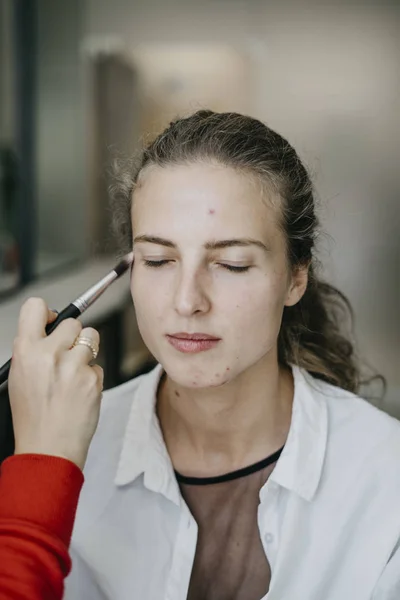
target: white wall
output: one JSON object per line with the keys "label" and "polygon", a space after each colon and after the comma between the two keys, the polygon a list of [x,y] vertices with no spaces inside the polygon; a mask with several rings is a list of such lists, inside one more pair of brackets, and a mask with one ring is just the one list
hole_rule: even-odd
{"label": "white wall", "polygon": [[328,3],[280,2],[220,0],[198,2],[115,0],[111,3],[87,0],[86,33],[93,39],[109,36],[134,51],[140,44],[152,42],[202,42],[227,43],[250,56],[256,64],[257,81],[250,111],[287,137],[299,151],[313,171],[321,207],[320,213],[327,236],[321,239],[321,254],[327,274],[348,295],[354,306],[361,351],[390,381],[388,409],[400,413],[400,375],[399,362],[400,320],[397,313],[400,300],[399,265],[400,172],[397,165],[400,139],[398,58],[400,54],[400,6],[390,2],[344,2]]}

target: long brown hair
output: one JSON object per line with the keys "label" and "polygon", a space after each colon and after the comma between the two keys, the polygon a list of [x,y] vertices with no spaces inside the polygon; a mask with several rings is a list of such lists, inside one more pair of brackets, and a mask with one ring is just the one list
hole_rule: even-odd
{"label": "long brown hair", "polygon": [[259,179],[264,189],[273,190],[280,201],[281,226],[287,240],[287,258],[292,269],[305,265],[309,265],[309,282],[305,293],[300,301],[292,307],[285,307],[278,342],[278,357],[281,364],[295,364],[305,369],[316,377],[350,391],[357,392],[363,382],[360,365],[357,359],[351,333],[344,331],[346,321],[350,327],[353,319],[351,307],[348,301],[340,291],[317,276],[317,262],[314,254],[315,240],[319,225],[316,215],[313,188],[309,175],[293,147],[280,135],[256,119],[234,113],[217,113],[207,110],[201,110],[188,117],[174,121],[144,149],[138,162],[116,172],[111,191],[113,206],[114,226],[119,239],[125,243],[125,251],[132,247],[132,234],[130,213],[133,191],[141,172],[149,166],[164,167],[173,164],[189,164],[199,160],[217,162]]}

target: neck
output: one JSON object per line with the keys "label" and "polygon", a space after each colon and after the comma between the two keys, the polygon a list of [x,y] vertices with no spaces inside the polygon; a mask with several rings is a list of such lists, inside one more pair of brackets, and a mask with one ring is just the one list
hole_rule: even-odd
{"label": "neck", "polygon": [[199,390],[183,388],[165,376],[159,388],[157,410],[165,441],[175,469],[184,474],[195,476],[210,476],[217,475],[249,465],[268,456],[284,445],[290,425],[293,394],[293,383],[291,371],[279,366],[277,360],[272,361],[265,358],[230,382],[218,387]]}

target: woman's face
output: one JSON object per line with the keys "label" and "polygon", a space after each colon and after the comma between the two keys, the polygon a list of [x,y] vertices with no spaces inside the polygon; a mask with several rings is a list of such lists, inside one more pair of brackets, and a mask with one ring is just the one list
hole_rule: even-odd
{"label": "woman's face", "polygon": [[151,167],[144,172],[134,193],[132,215],[134,246],[134,265],[132,273],[131,288],[139,328],[144,341],[152,354],[163,366],[169,377],[179,385],[192,388],[218,386],[230,381],[263,359],[276,358],[276,346],[284,306],[297,303],[304,291],[307,276],[305,270],[292,277],[287,266],[284,236],[279,227],[277,209],[261,198],[260,190],[252,178],[224,166],[198,163],[192,165]]}

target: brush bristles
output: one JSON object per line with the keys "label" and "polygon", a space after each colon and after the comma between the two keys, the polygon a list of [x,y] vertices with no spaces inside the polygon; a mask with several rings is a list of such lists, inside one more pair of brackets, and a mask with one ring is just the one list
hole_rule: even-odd
{"label": "brush bristles", "polygon": [[133,253],[131,252],[123,257],[123,258],[116,266],[113,270],[116,272],[118,278],[128,270],[128,269],[131,265],[133,261]]}

